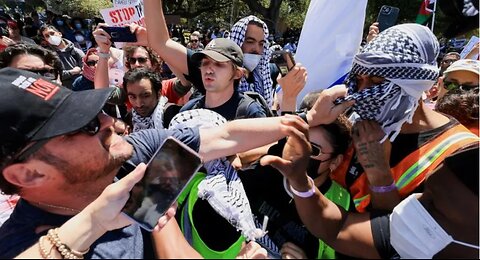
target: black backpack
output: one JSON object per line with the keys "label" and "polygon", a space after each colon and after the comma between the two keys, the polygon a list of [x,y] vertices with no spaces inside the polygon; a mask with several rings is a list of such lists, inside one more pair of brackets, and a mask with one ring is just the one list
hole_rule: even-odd
{"label": "black backpack", "polygon": [[237,108],[236,114],[236,118],[238,119],[244,117],[242,116],[247,114],[248,107],[254,102],[258,102],[263,109],[267,117],[273,117],[275,116],[267,104],[266,100],[263,97],[263,96],[256,92],[250,91],[245,91],[247,92],[243,92],[244,98],[239,104]]}

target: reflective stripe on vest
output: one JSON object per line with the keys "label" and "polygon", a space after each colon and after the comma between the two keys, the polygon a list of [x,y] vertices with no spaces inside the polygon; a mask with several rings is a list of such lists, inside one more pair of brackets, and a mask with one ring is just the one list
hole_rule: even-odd
{"label": "reflective stripe on vest", "polygon": [[203,241],[197,231],[193,222],[193,209],[195,204],[198,199],[198,186],[201,181],[207,176],[202,173],[198,173],[191,182],[191,187],[190,191],[185,199],[185,206],[182,211],[181,216],[181,224],[180,226],[182,231],[193,248],[202,255],[205,259],[233,259],[237,256],[240,251],[245,238],[240,235],[238,240],[234,243],[227,249],[221,252],[210,249]]}
{"label": "reflective stripe on vest", "polygon": [[[479,141],[478,137],[469,131],[462,125],[458,124],[444,132],[408,155],[398,163],[395,167],[391,168],[392,175],[395,181],[400,197],[403,198],[407,196],[417,188],[424,181],[426,173],[433,170],[448,156],[463,146]],[[366,209],[370,202],[370,191],[368,187],[368,179],[363,171],[348,189],[353,197],[353,201],[358,212],[365,212]],[[349,169],[348,166],[354,153],[347,153],[348,156],[339,168],[343,171],[337,172],[332,176],[337,182],[345,184],[346,173]]]}

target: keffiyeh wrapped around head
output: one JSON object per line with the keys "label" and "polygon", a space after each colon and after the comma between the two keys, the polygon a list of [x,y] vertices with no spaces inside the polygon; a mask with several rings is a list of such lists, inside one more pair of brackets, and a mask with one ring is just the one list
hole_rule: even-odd
{"label": "keffiyeh wrapped around head", "polygon": [[[256,228],[250,205],[241,181],[233,167],[225,157],[203,163],[208,175],[198,186],[198,197],[207,200],[214,210],[237,229],[241,231],[243,236],[250,240],[254,240],[264,235],[262,231]],[[217,113],[213,111],[205,109],[195,109],[182,112],[175,116],[170,123],[169,129],[175,128],[192,127],[207,128],[216,127],[224,124],[228,121]]]}
{"label": "keffiyeh wrapped around head", "polygon": [[245,40],[248,24],[253,21],[257,23],[262,24],[264,33],[264,40],[263,53],[259,53],[262,57],[259,63],[253,72],[255,82],[252,87],[246,80],[245,77],[241,79],[238,90],[239,92],[252,91],[259,93],[264,97],[270,107],[273,102],[273,84],[270,73],[269,62],[271,58],[271,52],[269,48],[269,40],[268,42],[269,31],[267,25],[262,20],[255,16],[251,15],[243,18],[233,25],[230,36],[230,39],[234,41],[237,45],[241,47]]}
{"label": "keffiyeh wrapped around head", "polygon": [[[357,102],[353,108],[363,119],[373,119],[381,124],[386,134],[385,140],[389,135],[392,142],[398,134],[404,122],[411,123],[413,116],[423,92],[431,88],[437,79],[439,70],[436,65],[436,59],[439,53],[439,44],[435,36],[427,27],[416,24],[403,24],[389,28],[381,33],[363,48],[361,52],[355,56],[349,79],[349,92]],[[386,79],[382,84],[357,92],[355,75],[365,75],[382,77]]]}

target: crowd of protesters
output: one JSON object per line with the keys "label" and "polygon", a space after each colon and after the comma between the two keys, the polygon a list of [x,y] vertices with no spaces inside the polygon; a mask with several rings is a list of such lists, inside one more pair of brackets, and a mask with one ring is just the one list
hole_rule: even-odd
{"label": "crowd of protesters", "polygon": [[[282,50],[296,54],[299,34],[291,30],[282,37],[274,37],[263,20],[253,15],[240,19],[230,28],[194,28],[187,31],[183,26],[166,24],[161,0],[145,0],[145,26],[129,25],[138,42],[120,46],[113,43],[101,20],[33,12],[23,16],[0,13],[0,114],[2,121],[0,128],[0,258],[273,258],[294,259],[317,258],[479,258],[479,42],[464,56],[441,46],[433,33],[425,26],[407,23],[379,32],[377,23],[371,24],[343,84],[327,89],[323,86],[305,96],[301,104],[295,102],[308,79],[307,70],[301,63],[289,64],[285,73],[271,60],[273,51]],[[125,204],[131,202],[136,183],[141,183],[149,159],[168,136],[173,136],[201,155],[204,165],[194,176],[177,201],[158,222],[151,233],[120,213]]]}

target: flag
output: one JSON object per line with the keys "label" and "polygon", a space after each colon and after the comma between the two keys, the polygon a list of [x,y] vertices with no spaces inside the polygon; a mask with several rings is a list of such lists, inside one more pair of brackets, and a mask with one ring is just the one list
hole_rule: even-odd
{"label": "flag", "polygon": [[314,91],[327,88],[337,83],[341,82],[342,78],[350,71],[355,54],[358,52],[361,43],[365,18],[367,4],[367,0],[339,0],[335,1],[329,0],[313,0],[310,4],[300,37],[295,60],[307,68],[308,74],[308,78],[306,86],[299,94],[297,98],[297,105],[301,103],[302,98],[308,93]]}
{"label": "flag", "polygon": [[420,24],[425,25],[429,22],[432,16],[434,11],[434,7],[436,0],[423,0],[418,14],[416,18],[416,23]]}

